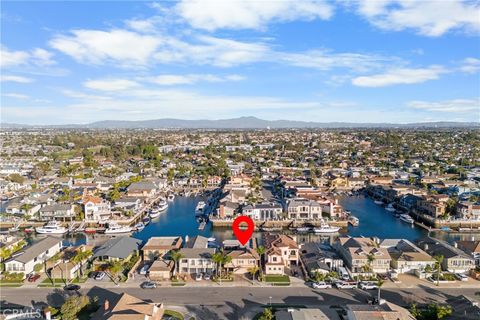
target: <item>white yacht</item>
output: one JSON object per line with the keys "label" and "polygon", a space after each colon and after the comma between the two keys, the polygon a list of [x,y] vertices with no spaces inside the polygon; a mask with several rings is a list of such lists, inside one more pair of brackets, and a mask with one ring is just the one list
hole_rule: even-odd
{"label": "white yacht", "polygon": [[39,227],[35,228],[35,231],[40,234],[63,234],[67,233],[68,229],[62,226],[56,221],[51,221],[42,227]]}
{"label": "white yacht", "polygon": [[414,220],[407,214],[401,214],[400,216],[400,220],[401,220],[405,222],[413,224],[414,222]]}
{"label": "white yacht", "polygon": [[109,223],[108,227],[105,231],[105,234],[111,234],[128,233],[132,231],[132,228],[129,226],[121,226],[117,223],[115,222],[111,222],[113,223]]}
{"label": "white yacht", "polygon": [[149,217],[152,219],[156,218],[160,216],[161,212],[158,207],[154,207],[150,210]]}
{"label": "white yacht", "polygon": [[195,210],[195,214],[198,215],[203,215],[203,211],[205,207],[205,205],[206,205],[204,201],[199,201],[197,205]]}
{"label": "white yacht", "polygon": [[176,196],[172,193],[168,195],[167,200],[171,202],[172,201],[174,201],[175,197]]}
{"label": "white yacht", "polygon": [[136,224],[135,227],[136,230],[139,231],[143,230],[145,227],[144,223],[142,222],[140,222]]}
{"label": "white yacht", "polygon": [[337,233],[340,229],[340,227],[335,227],[327,225],[329,224],[322,223],[320,227],[317,227],[313,229],[315,233]]}
{"label": "white yacht", "polygon": [[391,202],[385,209],[390,212],[395,212],[396,210],[393,206],[393,205]]}
{"label": "white yacht", "polygon": [[167,211],[168,206],[168,202],[162,199],[162,201],[161,199],[158,205],[158,210],[161,212],[165,211],[166,209]]}

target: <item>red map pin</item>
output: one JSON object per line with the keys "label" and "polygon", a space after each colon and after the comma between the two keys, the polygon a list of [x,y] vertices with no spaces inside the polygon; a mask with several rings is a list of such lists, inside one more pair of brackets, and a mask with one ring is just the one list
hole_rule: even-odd
{"label": "red map pin", "polygon": [[[242,245],[244,245],[248,242],[252,235],[255,227],[254,224],[253,220],[247,216],[238,216],[234,221],[232,225],[232,228],[234,233],[236,237]],[[240,228],[240,223],[244,223],[248,224],[246,229],[242,228]]]}

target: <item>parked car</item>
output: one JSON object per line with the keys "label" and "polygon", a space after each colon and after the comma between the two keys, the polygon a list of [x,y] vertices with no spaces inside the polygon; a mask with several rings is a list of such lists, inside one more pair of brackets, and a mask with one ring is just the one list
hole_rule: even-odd
{"label": "parked car", "polygon": [[378,289],[378,285],[374,282],[368,281],[362,281],[361,283],[360,281],[359,287],[364,290],[369,290]]}
{"label": "parked car", "polygon": [[40,278],[40,275],[38,274],[32,274],[28,276],[27,281],[30,282],[34,282]]}
{"label": "parked car", "polygon": [[321,282],[313,282],[312,284],[312,288],[317,289],[323,289],[332,288],[332,285],[323,281],[319,281]]}
{"label": "parked car", "polygon": [[98,272],[94,277],[95,280],[99,281],[103,280],[106,275],[106,273],[104,272]]}
{"label": "parked car", "polygon": [[205,273],[203,277],[203,279],[208,281],[211,280],[211,275],[209,273]]}
{"label": "parked car", "polygon": [[64,287],[64,290],[69,291],[76,291],[80,290],[80,286],[75,284],[69,284]]}
{"label": "parked car", "polygon": [[356,282],[338,281],[336,283],[335,281],[335,286],[339,289],[352,289],[357,287],[357,283]]}
{"label": "parked car", "polygon": [[148,281],[144,282],[139,286],[143,289],[155,289],[157,287],[155,283],[151,281]]}
{"label": "parked car", "polygon": [[462,274],[455,274],[455,278],[461,281],[468,281],[468,277],[466,275]]}
{"label": "parked car", "polygon": [[201,281],[203,279],[202,274],[203,273],[197,273],[195,279],[197,281]]}
{"label": "parked car", "polygon": [[144,275],[146,275],[148,270],[150,266],[147,264],[146,264],[140,269],[139,274]]}

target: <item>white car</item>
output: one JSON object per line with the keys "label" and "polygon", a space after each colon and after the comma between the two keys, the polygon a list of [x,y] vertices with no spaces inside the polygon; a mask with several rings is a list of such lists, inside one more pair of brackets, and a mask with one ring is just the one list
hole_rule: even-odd
{"label": "white car", "polygon": [[94,278],[95,280],[99,281],[103,280],[106,275],[106,273],[104,272],[100,272],[96,274]]}
{"label": "white car", "polygon": [[203,273],[197,273],[195,279],[197,281],[201,281],[203,279],[202,274]]}
{"label": "white car", "polygon": [[203,279],[208,281],[211,280],[211,275],[209,273],[205,273],[203,277]]}
{"label": "white car", "polygon": [[336,281],[335,286],[339,289],[352,289],[357,287],[357,286],[356,282]]}
{"label": "white car", "polygon": [[360,283],[359,287],[364,290],[369,290],[378,289],[378,285],[377,284],[373,282],[369,282],[365,281],[366,282],[360,282]]}
{"label": "white car", "polygon": [[455,274],[455,276],[458,280],[463,281],[468,281],[468,277],[466,275],[462,274]]}
{"label": "white car", "polygon": [[321,281],[319,282],[313,282],[312,284],[312,288],[317,289],[323,289],[332,288],[332,285],[328,283]]}
{"label": "white car", "polygon": [[146,275],[149,268],[149,265],[145,265],[140,269],[139,274],[144,275]]}

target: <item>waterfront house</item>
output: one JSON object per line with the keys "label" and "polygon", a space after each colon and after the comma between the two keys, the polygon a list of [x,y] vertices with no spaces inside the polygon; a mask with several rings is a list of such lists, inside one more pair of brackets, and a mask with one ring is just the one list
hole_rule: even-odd
{"label": "waterfront house", "polygon": [[86,269],[88,261],[87,257],[80,261],[76,261],[75,257],[81,252],[92,249],[90,248],[92,247],[83,245],[77,248],[73,247],[67,248],[60,253],[59,259],[46,261],[46,268],[50,274],[50,278],[63,279],[70,281],[74,279],[83,275]]}
{"label": "waterfront house", "polygon": [[82,201],[82,203],[85,215],[85,220],[94,221],[105,221],[111,218],[111,211],[110,202],[106,201],[99,197],[90,195],[85,195]]}
{"label": "waterfront house", "polygon": [[134,320],[161,320],[164,314],[164,309],[163,304],[161,304],[145,301],[125,293],[120,294],[122,295],[111,295],[104,301],[102,306],[91,316],[91,319],[106,320],[125,320],[129,319]]}
{"label": "waterfront house", "polygon": [[350,237],[339,237],[334,244],[335,249],[338,251],[343,258],[346,266],[351,270],[352,274],[357,275],[363,273],[387,273],[390,269],[391,257],[387,249],[380,247],[378,238]]}
{"label": "waterfront house", "polygon": [[416,206],[419,212],[430,216],[436,218],[445,215],[446,210],[446,206],[444,202],[440,202],[435,198],[434,198],[430,196],[426,197],[422,197],[419,201],[418,199],[417,204]]}
{"label": "waterfront house", "polygon": [[263,220],[261,221],[270,220],[275,220],[281,217],[282,210],[282,206],[277,203],[259,203],[257,204],[253,204],[244,206],[242,210],[243,215],[249,216],[252,220]]}
{"label": "waterfront house", "polygon": [[110,239],[98,248],[94,250],[93,258],[95,263],[103,264],[104,262],[123,261],[128,261],[135,253],[139,251],[142,241],[138,239],[126,236],[121,236],[119,237]]}
{"label": "waterfront house", "polygon": [[212,257],[215,252],[215,248],[181,248],[180,251],[182,258],[179,263],[179,269],[181,273],[188,274],[193,274],[205,272],[209,273],[213,273],[215,269],[215,264],[212,260]]}
{"label": "waterfront house", "polygon": [[218,210],[218,214],[220,218],[232,218],[236,213],[239,207],[239,204],[231,201],[222,201],[219,206]]}
{"label": "waterfront house", "polygon": [[457,204],[456,209],[456,214],[458,218],[465,219],[470,219],[479,220],[480,218],[480,202],[475,203],[467,201],[462,201]]}
{"label": "waterfront house", "polygon": [[22,273],[25,275],[32,273],[35,265],[44,263],[51,257],[61,251],[62,247],[62,239],[49,236],[41,239],[12,257],[5,261],[5,271],[9,272]]}
{"label": "waterfront house", "polygon": [[475,267],[475,260],[469,255],[463,251],[459,249],[456,242],[453,246],[442,240],[436,239],[429,237],[425,237],[418,241],[419,246],[423,248],[426,252],[433,256],[443,256],[442,269],[445,271],[456,273],[467,273],[471,269]]}
{"label": "waterfront house", "polygon": [[39,209],[39,219],[44,221],[55,220],[61,220],[65,221],[68,220],[72,221],[75,216],[74,204],[53,204],[51,205],[47,205]]}
{"label": "waterfront house", "polygon": [[433,267],[436,261],[426,252],[408,240],[404,239],[386,239],[380,242],[380,247],[387,249],[392,259],[391,264],[392,268],[398,273],[413,273],[417,271],[423,271],[427,265]]}
{"label": "waterfront house", "polygon": [[458,241],[458,248],[462,250],[472,257],[475,261],[476,266],[480,266],[480,240],[476,240],[476,241],[472,239],[473,240],[470,240]]}
{"label": "waterfront house", "polygon": [[256,251],[250,248],[246,248],[242,249],[229,251],[226,254],[232,258],[231,262],[225,265],[224,267],[227,271],[232,272],[238,274],[243,274],[247,273],[249,269],[258,266],[259,264],[260,257]]}
{"label": "waterfront house", "polygon": [[300,198],[296,198],[288,201],[287,208],[287,214],[289,219],[315,220],[322,218],[322,206],[317,202],[313,200],[309,200]]}
{"label": "waterfront house", "polygon": [[143,258],[145,260],[153,261],[164,257],[169,251],[173,250],[177,250],[181,248],[183,242],[182,237],[173,236],[175,237],[151,237],[142,248]]}
{"label": "waterfront house", "polygon": [[282,234],[275,234],[265,233],[263,241],[266,249],[265,254],[265,274],[286,274],[286,269],[291,267],[293,265],[298,265],[299,259],[299,248],[295,238],[296,237]]}
{"label": "waterfront house", "polygon": [[114,204],[115,209],[116,208],[120,208],[122,209],[135,211],[139,209],[141,205],[142,201],[143,202],[141,198],[135,197],[123,197],[115,201]]}
{"label": "waterfront house", "polygon": [[136,182],[131,184],[127,189],[127,193],[128,197],[153,198],[155,194],[157,191],[157,187],[153,182],[147,181],[142,181],[140,182]]}

